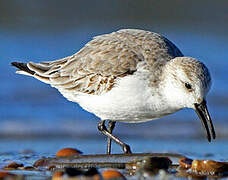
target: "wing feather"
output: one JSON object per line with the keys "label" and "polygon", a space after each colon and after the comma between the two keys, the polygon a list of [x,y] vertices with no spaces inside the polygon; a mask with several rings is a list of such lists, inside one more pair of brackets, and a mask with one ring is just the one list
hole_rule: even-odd
{"label": "wing feather", "polygon": [[[42,81],[50,84],[60,90],[60,92],[79,92],[98,95],[108,91],[113,87],[117,78],[132,74],[136,71],[138,62],[143,61],[145,62],[145,69],[152,71],[156,68],[156,64],[163,64],[177,56],[183,56],[179,49],[171,42],[158,34],[147,31],[130,29],[121,30],[108,34],[97,36],[89,42],[79,51],[73,55],[59,60],[37,63],[29,62],[27,65],[29,69],[35,72],[34,77]],[[159,77],[159,74],[155,75]]]}

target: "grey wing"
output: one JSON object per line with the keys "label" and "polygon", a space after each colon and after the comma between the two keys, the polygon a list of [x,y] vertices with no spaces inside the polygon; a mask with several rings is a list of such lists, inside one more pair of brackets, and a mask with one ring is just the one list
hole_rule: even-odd
{"label": "grey wing", "polygon": [[138,62],[142,60],[141,58],[124,43],[112,37],[101,36],[98,38],[96,38],[84,46],[80,51],[73,55],[60,60],[47,62],[42,62],[38,64],[31,62],[27,64],[30,69],[35,72],[34,77],[42,81],[47,83],[56,88],[62,93],[71,91],[75,92],[79,92],[98,95],[105,92],[109,91],[113,86],[116,78],[131,74],[136,71],[136,66]]}
{"label": "grey wing", "polygon": [[99,94],[109,91],[115,83],[115,80],[119,77],[134,73],[137,69],[138,62],[143,61],[145,62],[145,69],[156,72],[153,78],[155,79],[161,75],[156,69],[175,57],[179,56],[183,56],[179,49],[170,41],[159,34],[147,31],[134,29],[125,29],[115,32],[95,37],[95,38],[84,46],[80,51],[73,55],[56,61],[44,62],[38,64],[30,62],[27,66],[36,73],[33,76],[42,81],[50,84],[62,92],[69,91],[100,95]]}
{"label": "grey wing", "polygon": [[162,61],[166,61],[166,62],[176,57],[180,57],[184,55],[181,52],[173,43],[163,36],[159,34],[152,32],[143,30],[135,29],[123,29],[116,32],[111,33],[110,35],[120,39],[126,43],[138,54],[140,52],[143,57],[148,64],[149,65],[153,66],[156,62]]}

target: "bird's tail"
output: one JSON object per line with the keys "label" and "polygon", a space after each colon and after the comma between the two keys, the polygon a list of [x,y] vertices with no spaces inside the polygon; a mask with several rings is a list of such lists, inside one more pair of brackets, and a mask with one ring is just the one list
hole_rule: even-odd
{"label": "bird's tail", "polygon": [[16,72],[16,73],[25,75],[34,77],[39,80],[41,81],[49,84],[50,83],[50,79],[49,78],[50,74],[47,72],[50,71],[51,67],[48,62],[46,63],[35,63],[31,62],[27,63],[16,62],[12,62],[11,65],[16,67],[19,69]]}
{"label": "bird's tail", "polygon": [[32,76],[36,73],[35,72],[29,69],[27,65],[27,63],[16,62],[12,62],[11,65],[17,67],[18,69],[16,72],[16,73],[21,74]]}
{"label": "bird's tail", "polygon": [[53,78],[58,78],[59,76],[61,67],[65,65],[67,63],[68,57],[62,59],[54,61],[47,61],[38,63],[30,62],[26,63],[16,62],[12,62],[11,65],[17,67],[18,69],[16,72],[16,73],[26,75],[31,76],[43,82],[50,84],[50,82],[52,79]]}

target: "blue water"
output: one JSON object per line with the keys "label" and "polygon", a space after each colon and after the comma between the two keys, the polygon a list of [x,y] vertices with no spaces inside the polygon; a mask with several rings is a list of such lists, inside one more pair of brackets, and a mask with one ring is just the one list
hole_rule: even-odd
{"label": "blue water", "polygon": [[[83,154],[101,154],[105,153],[106,147],[106,141],[101,138],[68,138],[50,138],[16,139],[6,138],[0,141],[1,145],[0,159],[5,160],[4,161],[8,159],[13,160],[17,160],[27,162],[22,158],[24,150],[32,152],[26,155],[32,155],[27,163],[31,165],[36,160],[42,157],[54,157],[56,152],[62,148],[69,147],[77,148],[83,152]],[[210,144],[204,140],[186,139],[185,140],[181,139],[176,140],[172,139],[169,140],[165,139],[161,140],[153,138],[123,138],[124,141],[131,145],[132,151],[135,153],[149,153],[147,152],[156,153],[176,153],[184,155],[190,158],[197,159],[211,159],[221,161],[228,161],[228,157],[227,153],[228,143],[226,143],[222,140],[218,140],[212,144]],[[122,153],[121,148],[117,145],[113,143],[112,152],[115,153]]]}

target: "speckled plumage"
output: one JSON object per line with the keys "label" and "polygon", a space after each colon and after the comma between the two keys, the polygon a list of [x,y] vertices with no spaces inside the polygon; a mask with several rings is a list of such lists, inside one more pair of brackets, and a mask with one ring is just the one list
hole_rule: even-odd
{"label": "speckled plumage", "polygon": [[38,64],[32,62],[28,63],[28,67],[35,72],[35,77],[55,87],[61,91],[74,91],[91,94],[99,95],[108,91],[114,86],[116,78],[125,76],[134,73],[137,69],[137,64],[143,61],[144,68],[154,73],[151,83],[158,84],[161,72],[158,70],[160,66],[175,57],[179,56],[183,56],[179,49],[167,39],[156,33],[142,30],[130,29],[125,29],[108,34],[97,36],[91,41],[86,44],[80,51],[73,55],[56,61],[46,62],[42,62]]}

